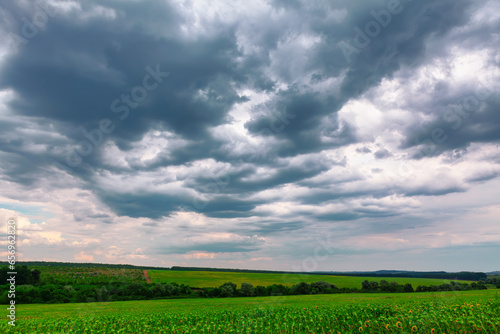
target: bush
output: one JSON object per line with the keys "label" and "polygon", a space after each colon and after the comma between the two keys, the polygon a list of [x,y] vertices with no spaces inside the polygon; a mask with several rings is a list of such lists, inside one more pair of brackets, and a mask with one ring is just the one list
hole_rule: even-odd
{"label": "bush", "polygon": [[274,284],[267,287],[266,288],[267,295],[272,296],[288,295],[290,290],[289,288],[284,286],[280,284],[278,285]]}
{"label": "bush", "polygon": [[149,296],[149,292],[145,285],[141,283],[129,283],[131,284],[126,285],[124,289],[123,294],[129,296]]}
{"label": "bush", "polygon": [[310,284],[311,288],[311,293],[314,294],[328,294],[333,293],[333,290],[337,288],[333,285],[325,281],[317,281],[319,282],[314,282]]}
{"label": "bush", "polygon": [[167,296],[167,291],[165,285],[161,284],[154,284],[150,289],[150,294],[154,297],[163,297]]}
{"label": "bush", "polygon": [[226,282],[228,283],[225,283],[219,287],[220,291],[220,296],[223,297],[229,297],[233,296],[236,291],[236,284],[235,284],[231,282]]}
{"label": "bush", "polygon": [[240,293],[241,295],[246,297],[250,297],[255,295],[255,289],[251,283],[242,283],[241,286]]}
{"label": "bush", "polygon": [[403,290],[405,291],[403,292],[414,292],[414,290],[411,284],[410,283],[406,283],[404,286]]}
{"label": "bush", "polygon": [[229,297],[233,296],[234,291],[232,287],[228,285],[222,285],[220,289],[220,296],[223,297]]}
{"label": "bush", "polygon": [[308,284],[304,282],[302,282],[298,284],[293,286],[291,290],[293,295],[306,295],[311,293],[311,286]]}
{"label": "bush", "polygon": [[261,286],[256,286],[255,289],[255,295],[258,296],[268,296],[268,294],[266,288],[267,287]]}
{"label": "bush", "polygon": [[[362,282],[362,291],[367,292],[375,292],[377,291],[379,287],[379,283],[375,281],[370,281],[366,280]],[[386,282],[388,281],[383,281]]]}

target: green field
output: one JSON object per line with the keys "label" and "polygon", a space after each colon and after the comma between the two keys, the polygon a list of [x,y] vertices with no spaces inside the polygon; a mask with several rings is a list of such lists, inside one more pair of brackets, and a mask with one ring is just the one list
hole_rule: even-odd
{"label": "green field", "polygon": [[393,294],[351,294],[211,299],[189,299],[96,303],[44,305],[21,305],[16,308],[18,320],[14,331],[4,319],[0,324],[0,332],[11,333],[170,333],[350,333],[358,332],[373,333],[500,333],[500,303],[498,289],[460,292]]}
{"label": "green field", "polygon": [[[191,287],[217,287],[227,282],[232,282],[239,286],[245,282],[251,283],[255,286],[268,286],[274,284],[281,284],[285,286],[292,286],[301,282],[312,283],[310,282],[325,281],[335,285],[339,288],[361,288],[361,284],[364,280],[379,281],[384,279],[391,282],[394,281],[400,284],[411,283],[415,289],[419,285],[423,286],[438,285],[451,282],[450,280],[436,279],[406,278],[361,277],[345,276],[315,275],[285,274],[263,273],[227,272],[201,271],[172,271],[150,270],[148,273],[151,279],[152,283],[175,283],[188,285]],[[470,281],[463,281],[470,284]]]}
{"label": "green field", "polygon": [[62,266],[31,266],[30,268],[41,270],[41,284],[52,284],[56,283],[61,284],[105,284],[111,281],[117,281],[126,283],[137,282],[144,282],[143,271],[139,269],[128,269],[116,268],[96,267]]}

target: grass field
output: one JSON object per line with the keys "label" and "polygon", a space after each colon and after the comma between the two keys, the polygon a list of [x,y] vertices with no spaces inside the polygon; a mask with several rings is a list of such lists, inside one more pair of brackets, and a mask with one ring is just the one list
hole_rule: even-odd
{"label": "grass field", "polygon": [[377,333],[500,333],[500,297],[497,290],[400,294],[351,294],[242,298],[206,299],[191,299],[48,305],[21,305],[17,307],[17,321],[15,331],[10,327],[5,318],[0,324],[0,332],[11,333],[170,333],[350,333],[358,332]]}
{"label": "grass field", "polygon": [[278,274],[268,273],[219,272],[205,271],[160,271],[150,270],[148,273],[151,279],[152,283],[172,283],[185,284],[191,287],[217,287],[227,282],[231,282],[241,286],[241,283],[247,282],[255,285],[268,286],[274,284],[282,284],[286,286],[291,286],[301,282],[312,283],[310,282],[325,281],[334,284],[339,288],[361,288],[361,284],[364,280],[379,281],[384,279],[390,282],[394,281],[400,284],[411,283],[415,289],[419,285],[423,286],[438,285],[451,282],[450,280],[434,279],[408,278],[392,278],[370,277],[337,276],[321,275]]}
{"label": "grass field", "polygon": [[62,266],[61,266],[33,266],[29,268],[37,269],[41,271],[41,284],[51,284],[55,283],[64,284],[105,284],[111,281],[117,281],[125,283],[138,282],[145,282],[143,275],[143,271],[139,269],[127,269],[117,268],[95,267]]}

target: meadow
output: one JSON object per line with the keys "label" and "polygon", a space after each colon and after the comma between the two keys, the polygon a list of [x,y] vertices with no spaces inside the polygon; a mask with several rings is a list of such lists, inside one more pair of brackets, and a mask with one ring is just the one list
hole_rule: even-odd
{"label": "meadow", "polygon": [[347,294],[242,298],[190,299],[44,305],[19,305],[16,310],[17,321],[15,331],[5,320],[0,323],[0,332],[14,333],[356,333],[500,333],[500,297],[497,289],[493,290],[408,294]]}
{"label": "meadow", "polygon": [[142,269],[132,269],[100,267],[58,266],[32,266],[29,268],[37,269],[42,272],[40,284],[51,284],[55,283],[66,284],[105,284],[111,281],[118,281],[126,283],[137,282],[144,282],[143,273]]}
{"label": "meadow", "polygon": [[[268,286],[274,284],[281,284],[285,286],[292,286],[301,282],[312,283],[310,282],[324,281],[335,285],[339,288],[361,288],[361,284],[364,280],[379,281],[383,279],[400,284],[410,283],[415,288],[419,285],[423,286],[438,285],[451,282],[450,280],[436,279],[410,278],[356,277],[350,276],[312,275],[292,274],[288,273],[284,274],[264,273],[226,272],[204,271],[176,271],[170,270],[166,271],[156,270],[149,270],[148,275],[150,276],[152,283],[170,283],[174,282],[199,288],[208,287],[217,287],[227,282],[231,282],[240,285],[245,282],[255,285]],[[468,283],[472,281],[462,281]]]}

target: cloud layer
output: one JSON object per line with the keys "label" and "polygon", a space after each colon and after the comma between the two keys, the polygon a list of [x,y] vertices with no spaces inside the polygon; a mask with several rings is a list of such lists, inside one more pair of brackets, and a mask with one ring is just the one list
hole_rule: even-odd
{"label": "cloud layer", "polygon": [[[493,259],[500,246],[498,190],[500,170],[500,99],[499,4],[494,1],[443,0],[346,2],[342,1],[163,2],[65,1],[3,3],[0,8],[2,38],[0,45],[0,214],[3,222],[18,216],[22,238],[22,257],[32,260],[89,261],[160,265],[182,265],[297,270],[358,270],[381,269],[498,270]],[[455,254],[474,254],[485,260],[460,262]]]}

